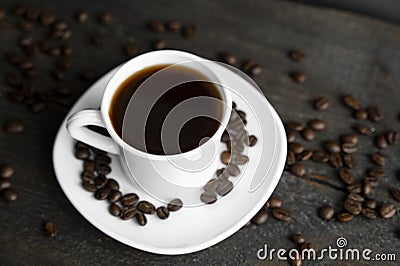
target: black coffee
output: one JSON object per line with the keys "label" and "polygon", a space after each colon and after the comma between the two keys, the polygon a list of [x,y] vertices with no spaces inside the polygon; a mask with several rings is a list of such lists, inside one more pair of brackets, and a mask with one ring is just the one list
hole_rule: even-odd
{"label": "black coffee", "polygon": [[220,94],[215,85],[207,80],[203,75],[187,67],[166,65],[156,65],[137,72],[121,84],[113,97],[109,113],[114,129],[125,142],[138,149],[152,154],[167,155],[182,153],[194,149],[213,135],[220,125],[223,107]]}

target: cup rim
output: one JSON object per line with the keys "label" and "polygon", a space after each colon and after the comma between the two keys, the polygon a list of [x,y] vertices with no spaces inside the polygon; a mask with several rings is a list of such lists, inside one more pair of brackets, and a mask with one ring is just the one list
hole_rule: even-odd
{"label": "cup rim", "polygon": [[[181,153],[166,155],[161,155],[149,153],[138,149],[125,142],[115,131],[108,112],[108,106],[112,99],[117,88],[113,87],[110,87],[119,72],[124,71],[128,64],[134,61],[142,60],[147,57],[166,55],[172,55],[188,59],[178,63],[194,61],[214,62],[210,60],[187,52],[176,50],[162,50],[158,51],[153,51],[142,54],[131,59],[122,64],[112,76],[106,86],[101,102],[100,111],[107,130],[111,137],[124,151],[127,150],[131,153],[148,159],[157,160],[166,160],[175,159],[184,156],[190,156],[196,154],[198,149],[202,146],[215,141],[218,136],[222,135],[224,129],[223,125],[227,125],[232,108],[232,98],[230,92],[223,87],[219,90],[224,94],[225,99],[224,106],[224,111],[220,126],[215,132],[209,140],[194,149]],[[209,69],[211,73],[215,75],[213,82],[221,84],[217,74],[214,70]],[[113,93],[107,97],[105,97],[107,92],[113,89]],[[140,68],[142,69],[153,64],[147,64]]]}

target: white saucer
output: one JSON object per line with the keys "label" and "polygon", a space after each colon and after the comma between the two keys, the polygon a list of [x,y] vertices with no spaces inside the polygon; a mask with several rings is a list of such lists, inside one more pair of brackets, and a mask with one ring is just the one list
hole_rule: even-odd
{"label": "white saucer", "polygon": [[[238,108],[246,112],[248,123],[247,127],[250,134],[256,135],[259,139],[257,145],[249,149],[248,153],[250,160],[243,175],[237,181],[233,190],[227,195],[212,205],[205,205],[189,208],[183,208],[177,212],[173,212],[167,220],[161,220],[154,216],[147,215],[148,221],[146,226],[138,226],[135,220],[124,221],[109,214],[107,202],[95,200],[92,193],[86,191],[82,188],[80,176],[82,169],[82,162],[74,158],[74,145],[76,141],[72,139],[66,129],[66,118],[62,123],[55,140],[53,152],[53,162],[56,175],[61,187],[68,198],[78,211],[91,223],[103,232],[126,245],[153,253],[174,255],[195,252],[211,246],[230,236],[246,224],[258,211],[268,199],[274,190],[281,176],[286,158],[286,138],[282,122],[275,111],[262,94],[247,81],[238,75],[220,65],[215,64],[214,69],[223,83],[233,85],[237,93],[233,93],[232,98],[237,104]],[[99,107],[103,92],[106,84],[116,70],[116,68],[102,77],[85,92],[72,108],[66,117],[73,113],[83,109]],[[123,175],[123,171],[117,157],[112,157],[112,173],[108,176],[117,180],[123,193],[135,192],[143,199],[148,199],[157,206],[157,202]]]}

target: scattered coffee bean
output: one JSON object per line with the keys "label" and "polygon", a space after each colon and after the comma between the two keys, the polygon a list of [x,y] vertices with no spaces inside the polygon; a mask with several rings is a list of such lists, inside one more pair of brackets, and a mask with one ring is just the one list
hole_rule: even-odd
{"label": "scattered coffee bean", "polygon": [[387,140],[386,139],[385,135],[382,134],[382,135],[377,136],[375,139],[375,143],[379,148],[383,149],[387,148],[388,144]]}
{"label": "scattered coffee bean", "polygon": [[221,137],[221,142],[226,143],[230,142],[231,141],[229,133],[226,131],[225,130]]}
{"label": "scattered coffee bean", "polygon": [[275,209],[276,208],[281,208],[283,204],[283,203],[282,199],[274,197],[272,198],[271,198],[267,201],[269,204],[269,208]]}
{"label": "scattered coffee bean", "polygon": [[3,200],[8,201],[6,202],[11,202],[16,201],[18,197],[18,193],[13,189],[11,188],[7,188],[9,189],[6,189],[1,192]]}
{"label": "scattered coffee bean", "polygon": [[252,223],[258,225],[264,224],[268,219],[268,213],[265,208],[261,208],[257,213],[251,220]]}
{"label": "scattered coffee bean", "polygon": [[363,194],[365,195],[369,195],[372,191],[372,184],[368,183],[370,182],[365,182],[363,188]]}
{"label": "scattered coffee bean", "polygon": [[341,147],[340,144],[334,141],[327,141],[323,144],[325,149],[330,153],[339,153],[341,151]]}
{"label": "scattered coffee bean", "polygon": [[314,103],[314,108],[317,110],[321,110],[319,111],[326,110],[329,108],[330,104],[330,102],[328,98],[326,97],[321,97],[317,99]]}
{"label": "scattered coffee bean", "polygon": [[367,199],[364,203],[364,204],[366,208],[375,209],[377,205],[377,204],[376,200],[372,199]]}
{"label": "scattered coffee bean", "polygon": [[296,176],[301,177],[305,175],[306,171],[306,169],[304,165],[299,163],[294,163],[296,164],[293,164],[290,168],[291,173]]}
{"label": "scattered coffee bean", "polygon": [[363,216],[367,218],[368,219],[375,219],[377,216],[377,214],[375,210],[370,208],[363,208],[361,212]]}
{"label": "scattered coffee bean", "polygon": [[305,83],[306,79],[306,75],[302,72],[294,72],[290,73],[290,76],[294,82],[298,84],[302,84]]}
{"label": "scattered coffee bean", "polygon": [[306,242],[302,244],[300,248],[300,250],[314,250],[314,248],[312,244],[313,243],[307,242]]}
{"label": "scattered coffee bean", "polygon": [[275,218],[281,221],[285,221],[285,222],[290,220],[291,219],[291,215],[289,211],[286,210],[281,208],[276,208],[272,210],[272,213]]}
{"label": "scattered coffee bean", "polygon": [[322,131],[326,129],[326,125],[325,122],[319,119],[315,119],[311,120],[308,124],[310,128],[316,131]]}
{"label": "scattered coffee bean", "polygon": [[182,32],[182,36],[185,38],[191,38],[195,36],[197,32],[197,28],[193,25],[185,25],[184,27],[183,25]]}
{"label": "scattered coffee bean", "polygon": [[169,208],[167,208],[163,206],[159,207],[158,207],[156,211],[157,215],[160,219],[167,219],[169,217],[169,213],[170,213],[168,209]]}
{"label": "scattered coffee bean", "polygon": [[344,153],[349,154],[355,153],[357,150],[357,145],[350,143],[342,143],[341,145],[341,149]]}
{"label": "scattered coffee bean", "polygon": [[40,23],[44,26],[48,26],[54,23],[55,21],[55,15],[51,13],[47,13],[49,12],[45,13],[42,13],[40,16]]}
{"label": "scattered coffee bean", "polygon": [[74,16],[77,22],[82,23],[87,21],[89,16],[88,13],[88,12],[81,10],[79,11],[77,11]]}
{"label": "scattered coffee bean", "polygon": [[356,126],[356,129],[358,133],[363,135],[370,136],[376,131],[375,127],[371,127],[364,124],[360,124]]}
{"label": "scattered coffee bean", "polygon": [[220,61],[227,64],[234,65],[236,64],[237,60],[236,56],[230,52],[226,51],[218,53],[218,57],[219,61]]}
{"label": "scattered coffee bean", "polygon": [[313,152],[312,159],[317,162],[324,163],[329,161],[329,156],[326,152],[321,150],[318,150]]}
{"label": "scattered coffee bean", "polygon": [[385,173],[384,169],[381,167],[373,167],[375,168],[372,168],[368,171],[368,175],[375,178],[380,178],[385,177],[386,174]]}
{"label": "scattered coffee bean", "polygon": [[102,187],[98,189],[95,194],[95,198],[99,200],[105,200],[109,195],[111,191],[112,190],[108,187]]}
{"label": "scattered coffee bean", "polygon": [[172,200],[168,203],[167,207],[169,211],[177,211],[181,209],[183,205],[183,204],[182,200],[181,200],[177,198]]}
{"label": "scattered coffee bean", "polygon": [[290,143],[295,142],[296,138],[296,132],[294,131],[288,131],[290,132],[286,132],[287,136],[287,142]]}
{"label": "scattered coffee bean", "polygon": [[353,168],[356,164],[357,166],[357,162],[354,156],[355,155],[350,154],[347,154],[343,155],[343,162],[345,166],[349,168]]}
{"label": "scattered coffee bean", "polygon": [[147,201],[139,201],[136,208],[143,213],[147,214],[151,214],[155,213],[155,206],[151,203]]}
{"label": "scattered coffee bean", "polygon": [[109,207],[109,211],[111,215],[115,216],[119,216],[121,215],[121,211],[122,211],[120,207],[117,204],[113,203],[115,204],[111,204]]}
{"label": "scattered coffee bean", "polygon": [[241,154],[237,154],[235,158],[235,163],[238,165],[242,165],[246,164],[249,160],[249,157],[246,155]]}
{"label": "scattered coffee bean", "polygon": [[15,168],[11,166],[7,165],[3,166],[2,166],[0,170],[0,177],[3,178],[10,178],[14,175],[15,171]]}
{"label": "scattered coffee bean", "polygon": [[128,220],[134,217],[137,213],[137,211],[135,207],[133,206],[127,206],[123,208],[120,215],[122,220]]}
{"label": "scattered coffee bean", "polygon": [[107,12],[105,13],[104,13],[99,16],[99,20],[102,24],[107,25],[108,25],[112,24],[113,20],[113,17],[111,13]]}
{"label": "scattered coffee bean", "polygon": [[361,193],[362,191],[362,184],[358,182],[359,183],[354,183],[350,185],[347,186],[347,188],[348,192],[353,193]]}
{"label": "scattered coffee bean", "polygon": [[306,161],[310,159],[313,155],[313,152],[309,150],[306,150],[304,151],[297,156],[297,160],[302,161]]}
{"label": "scattered coffee bean", "polygon": [[393,217],[396,213],[397,210],[396,209],[394,205],[390,203],[386,203],[382,205],[379,211],[381,216],[386,219]]}
{"label": "scattered coffee bean", "polygon": [[388,159],[389,158],[385,155],[379,152],[374,153],[371,157],[371,159],[376,165],[380,166],[384,166],[387,163]]}
{"label": "scattered coffee bean", "polygon": [[148,26],[150,29],[156,32],[164,32],[165,30],[165,26],[163,21],[159,20],[151,20],[150,22],[149,20]]}
{"label": "scattered coffee bean", "polygon": [[138,202],[139,198],[137,194],[133,193],[128,193],[130,194],[126,194],[121,198],[120,202],[121,200],[122,205],[127,206],[131,206]]}
{"label": "scattered coffee bean", "polygon": [[217,188],[216,192],[221,196],[224,196],[230,192],[233,188],[233,183],[231,181],[227,180],[226,180],[222,182],[221,182]]}
{"label": "scattered coffee bean", "polygon": [[288,145],[289,147],[289,151],[291,151],[295,153],[295,154],[299,154],[303,152],[304,150],[304,146],[302,144],[295,142],[293,142]]}
{"label": "scattered coffee bean", "polygon": [[368,115],[368,116],[372,121],[377,122],[381,121],[383,118],[383,110],[379,107],[371,107],[367,109]]}
{"label": "scattered coffee bean", "polygon": [[97,186],[91,182],[89,181],[83,181],[82,184],[83,188],[87,191],[91,192],[95,192],[97,190]]}
{"label": "scattered coffee bean", "polygon": [[350,213],[345,212],[343,213],[338,214],[336,218],[337,218],[338,221],[343,222],[348,222],[354,219],[354,215],[350,214]]}
{"label": "scattered coffee bean", "polygon": [[232,164],[232,163],[228,165],[227,168],[226,168],[230,175],[231,176],[235,177],[239,175],[240,174],[240,170],[238,166],[234,164]]}
{"label": "scattered coffee bean", "polygon": [[204,203],[208,204],[212,204],[216,202],[217,200],[217,196],[215,192],[211,191],[206,191],[202,193],[200,197],[200,200]]}
{"label": "scattered coffee bean", "polygon": [[336,168],[340,168],[343,167],[343,161],[341,156],[340,153],[332,153],[331,155],[330,153],[329,160],[332,166]]}
{"label": "scattered coffee bean", "polygon": [[0,191],[10,188],[11,188],[11,183],[9,178],[0,178]]}
{"label": "scattered coffee bean", "polygon": [[262,72],[262,69],[260,65],[254,60],[245,60],[242,64],[240,69],[251,77],[255,77],[259,76]]}
{"label": "scattered coffee bean", "polygon": [[359,144],[358,143],[358,136],[355,134],[348,134],[346,135],[342,135],[341,138],[342,143],[349,143],[355,145]]}
{"label": "scattered coffee bean", "polygon": [[304,52],[300,50],[292,50],[291,52],[290,50],[289,56],[292,60],[298,62],[302,62],[306,59],[306,55],[305,52]]}
{"label": "scattered coffee bean", "polygon": [[285,123],[285,126],[287,130],[297,131],[301,131],[303,130],[305,126],[304,123],[297,121],[290,121]]}
{"label": "scattered coffee bean", "polygon": [[314,131],[310,128],[306,128],[302,131],[302,135],[305,140],[310,141],[315,139],[315,135]]}
{"label": "scattered coffee bean", "polygon": [[327,221],[331,220],[335,213],[335,211],[333,207],[329,205],[327,205],[323,207],[318,211],[319,215],[323,220]]}
{"label": "scattered coffee bean", "polygon": [[15,120],[10,120],[6,121],[3,127],[4,131],[7,133],[11,134],[20,133],[24,131],[24,127],[23,123],[19,120],[13,119]]}
{"label": "scattered coffee bean", "polygon": [[167,25],[167,30],[173,32],[179,32],[181,30],[182,26],[181,22],[180,22],[176,20],[171,20],[167,22],[166,27]]}
{"label": "scattered coffee bean", "polygon": [[137,223],[141,226],[145,226],[147,224],[147,220],[145,215],[144,214],[137,212],[139,213],[135,213],[137,214],[135,215]]}
{"label": "scattered coffee bean", "polygon": [[344,206],[345,210],[349,212],[350,214],[357,215],[361,212],[362,207],[361,203],[353,200],[349,198],[347,198],[344,203]]}
{"label": "scattered coffee bean", "polygon": [[231,157],[232,157],[230,152],[226,151],[225,151],[221,153],[221,159],[222,163],[226,164],[226,165],[230,163],[231,159]]}
{"label": "scattered coffee bean", "polygon": [[368,114],[367,111],[366,111],[362,109],[358,110],[354,112],[354,117],[358,120],[365,120],[368,118]]}
{"label": "scattered coffee bean", "polygon": [[390,145],[397,144],[399,142],[400,136],[398,132],[396,131],[389,131],[386,135],[386,139],[388,144]]}
{"label": "scattered coffee bean", "polygon": [[343,101],[345,105],[356,111],[361,109],[361,104],[358,99],[354,98],[356,97],[349,95],[347,95],[343,97]]}
{"label": "scattered coffee bean", "polygon": [[158,39],[156,40],[152,43],[152,47],[154,50],[158,50],[163,49],[166,47],[166,41],[162,39]]}
{"label": "scattered coffee bean", "polygon": [[289,165],[293,165],[296,161],[296,157],[294,153],[295,152],[289,151],[288,150],[287,155],[286,164]]}
{"label": "scattered coffee bean", "polygon": [[396,188],[392,188],[390,191],[392,196],[395,200],[400,202],[400,189]]}
{"label": "scattered coffee bean", "polygon": [[369,183],[372,187],[376,187],[378,184],[378,178],[374,177],[368,177],[364,179],[365,183]]}
{"label": "scattered coffee bean", "polygon": [[295,257],[294,259],[290,259],[290,265],[293,266],[300,266],[304,265],[302,263],[302,258],[300,252],[296,252],[294,256]]}
{"label": "scattered coffee bean", "polygon": [[107,198],[110,203],[114,203],[119,201],[122,197],[123,196],[121,192],[118,190],[111,190],[111,191],[108,196]]}
{"label": "scattered coffee bean", "polygon": [[304,243],[305,241],[305,239],[303,235],[301,234],[293,234],[291,238],[294,243],[300,245]]}
{"label": "scattered coffee bean", "polygon": [[46,222],[44,225],[45,234],[49,237],[53,237],[57,235],[58,231],[54,223],[52,222]]}

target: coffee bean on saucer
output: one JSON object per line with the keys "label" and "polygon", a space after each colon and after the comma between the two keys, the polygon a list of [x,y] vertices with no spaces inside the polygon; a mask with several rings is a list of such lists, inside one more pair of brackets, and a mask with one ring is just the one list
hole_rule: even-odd
{"label": "coffee bean on saucer", "polygon": [[157,216],[161,219],[167,219],[169,217],[169,213],[170,213],[168,209],[169,208],[167,208],[163,206],[156,208],[156,210]]}
{"label": "coffee bean on saucer", "polygon": [[2,166],[0,170],[0,177],[3,178],[10,178],[14,175],[15,171],[15,168],[11,166],[7,165],[3,166]]}
{"label": "coffee bean on saucer", "polygon": [[223,51],[225,52],[220,52],[218,55],[218,60],[224,63],[232,65],[235,65],[237,61],[237,59],[235,55],[228,51]]}
{"label": "coffee bean on saucer", "polygon": [[46,222],[44,225],[45,234],[49,237],[53,237],[57,235],[58,231],[54,223],[52,222]]}
{"label": "coffee bean on saucer", "polygon": [[77,22],[82,23],[87,21],[88,17],[89,17],[88,12],[81,10],[80,10],[76,12],[74,16]]}
{"label": "coffee bean on saucer", "polygon": [[326,152],[321,150],[318,150],[313,152],[312,159],[317,162],[323,163],[328,161],[329,160],[329,156]]}
{"label": "coffee bean on saucer", "polygon": [[145,226],[147,224],[147,220],[145,215],[141,213],[139,213],[139,212],[135,214],[136,219],[137,223],[141,226]]}
{"label": "coffee bean on saucer", "polygon": [[302,62],[306,59],[306,55],[305,52],[304,52],[300,50],[293,50],[289,52],[289,57],[294,61],[298,62]]}
{"label": "coffee bean on saucer", "polygon": [[241,154],[237,154],[235,158],[235,163],[238,165],[242,165],[246,164],[249,160],[249,157],[245,155]]}
{"label": "coffee bean on saucer", "polygon": [[354,112],[354,117],[358,120],[365,120],[368,118],[368,114],[367,111],[366,111],[362,109],[358,110]]}
{"label": "coffee bean on saucer", "polygon": [[370,219],[375,219],[377,217],[377,213],[374,209],[368,208],[363,208],[361,211],[361,213],[365,218]]}
{"label": "coffee bean on saucer", "polygon": [[111,204],[109,207],[109,211],[111,215],[115,216],[119,216],[121,215],[121,211],[122,211],[120,207],[117,204],[113,203],[115,204]]}
{"label": "coffee bean on saucer", "polygon": [[314,108],[317,110],[323,111],[321,110],[327,110],[329,108],[330,104],[330,102],[328,98],[324,96],[325,97],[321,97],[316,100],[315,100],[314,104]]}
{"label": "coffee bean on saucer", "polygon": [[97,173],[104,175],[108,175],[111,171],[111,168],[107,165],[97,165],[96,168]]}
{"label": "coffee bean on saucer", "polygon": [[92,171],[85,170],[81,173],[81,177],[82,181],[86,181],[92,183],[94,183],[94,181],[96,177]]}
{"label": "coffee bean on saucer", "polygon": [[267,201],[269,204],[269,208],[272,208],[273,209],[282,207],[283,202],[282,199],[274,197],[272,198],[271,198]]}
{"label": "coffee bean on saucer", "polygon": [[340,153],[332,153],[331,155],[330,153],[329,160],[332,166],[336,168],[340,168],[343,167],[343,161],[341,156]]}
{"label": "coffee bean on saucer", "polygon": [[95,169],[95,162],[93,160],[87,159],[84,161],[83,168],[84,170],[91,173],[94,177],[93,173]]}
{"label": "coffee bean on saucer", "polygon": [[113,20],[113,15],[111,13],[107,12],[104,13],[99,16],[99,20],[102,24],[107,25],[108,25],[112,24]]}
{"label": "coffee bean on saucer", "polygon": [[2,191],[1,192],[3,200],[8,201],[6,202],[11,202],[16,201],[18,197],[18,193],[13,189],[11,188],[7,188],[9,189],[6,189]]}
{"label": "coffee bean on saucer", "polygon": [[390,191],[392,196],[395,200],[400,202],[400,189],[396,188],[392,188]]}
{"label": "coffee bean on saucer", "polygon": [[377,178],[381,178],[386,176],[384,169],[381,167],[373,167],[375,168],[371,168],[368,172],[368,175],[371,177]]}
{"label": "coffee bean on saucer", "polygon": [[230,192],[233,188],[233,183],[230,181],[228,180],[226,180],[222,182],[221,181],[216,190],[216,191],[220,196],[224,196]]}
{"label": "coffee bean on saucer", "polygon": [[108,187],[102,187],[98,189],[95,194],[95,198],[99,200],[105,200],[109,195],[111,191],[112,190]]}
{"label": "coffee bean on saucer", "polygon": [[388,159],[389,158],[385,155],[379,152],[374,153],[371,157],[371,159],[376,165],[380,166],[384,166],[387,163]]}
{"label": "coffee bean on saucer", "polygon": [[390,145],[397,144],[399,142],[400,136],[398,132],[396,131],[389,131],[386,135],[387,143]]}
{"label": "coffee bean on saucer", "polygon": [[168,21],[166,25],[168,31],[173,32],[179,32],[181,30],[182,26],[181,22],[177,20],[173,19],[173,20]]}
{"label": "coffee bean on saucer", "polygon": [[121,212],[120,216],[122,220],[127,220],[133,218],[137,213],[137,211],[135,207],[133,206],[127,206],[123,208]]}
{"label": "coffee bean on saucer", "polygon": [[137,194],[133,193],[128,193],[130,194],[126,194],[121,198],[120,202],[121,200],[122,205],[126,206],[130,206],[133,205],[138,202],[139,198]]}
{"label": "coffee bean on saucer", "polygon": [[203,203],[210,204],[212,204],[216,202],[217,200],[217,196],[215,192],[211,191],[205,191],[201,194],[200,199]]}
{"label": "coffee bean on saucer", "polygon": [[285,222],[290,220],[291,219],[291,215],[289,211],[286,210],[281,208],[276,208],[272,210],[272,213],[275,218],[281,221],[285,221]]}
{"label": "coffee bean on saucer", "polygon": [[336,216],[337,220],[341,222],[348,222],[354,219],[354,215],[346,212],[342,213],[341,213]]}
{"label": "coffee bean on saucer", "polygon": [[343,97],[343,101],[345,105],[354,110],[356,110],[356,111],[361,109],[361,104],[358,99],[357,100],[354,96],[348,95],[347,95]]}
{"label": "coffee bean on saucer", "polygon": [[166,46],[166,41],[162,39],[158,39],[154,41],[153,40],[152,47],[155,51],[156,50],[164,49]]}
{"label": "coffee bean on saucer", "polygon": [[308,128],[306,128],[302,131],[302,135],[305,140],[310,141],[315,139],[315,135],[314,131],[310,128],[306,127]]}
{"label": "coffee bean on saucer", "polygon": [[299,121],[288,121],[290,122],[285,122],[285,128],[288,130],[298,131],[302,131],[303,130],[305,126],[304,123],[303,123]]}
{"label": "coffee bean on saucer", "polygon": [[326,129],[326,125],[324,121],[319,119],[315,119],[311,120],[308,124],[310,128],[316,131],[322,131]]}
{"label": "coffee bean on saucer", "polygon": [[251,220],[252,223],[258,225],[264,224],[268,219],[268,213],[265,208],[261,208],[257,213]]}
{"label": "coffee bean on saucer", "polygon": [[289,151],[291,151],[295,153],[295,154],[299,154],[303,152],[304,150],[304,146],[302,144],[295,142],[288,144]]}
{"label": "coffee bean on saucer", "polygon": [[183,204],[182,200],[181,200],[177,198],[172,200],[171,200],[167,206],[168,210],[171,211],[177,211],[181,209],[183,205]]}
{"label": "coffee bean on saucer", "polygon": [[102,154],[98,155],[96,155],[94,161],[97,163],[95,164],[102,165],[107,165],[111,163],[111,158],[109,156]]}
{"label": "coffee bean on saucer", "polygon": [[147,201],[139,201],[136,208],[143,213],[147,214],[151,214],[155,213],[155,206],[151,203]]}
{"label": "coffee bean on saucer", "polygon": [[222,163],[226,164],[226,165],[230,163],[231,159],[231,153],[227,151],[225,151],[221,153],[221,159]]}
{"label": "coffee bean on saucer", "polygon": [[217,178],[221,179],[225,179],[229,178],[229,173],[227,169],[225,168],[221,168],[216,171]]}
{"label": "coffee bean on saucer", "polygon": [[382,134],[380,135],[375,138],[375,142],[376,146],[382,149],[384,149],[388,147],[388,143],[386,139],[385,135]]}
{"label": "coffee bean on saucer", "polygon": [[305,83],[306,79],[306,75],[302,72],[294,72],[290,73],[290,76],[294,82],[298,84],[302,84]]}
{"label": "coffee bean on saucer", "polygon": [[374,106],[374,107],[367,108],[368,116],[372,121],[377,122],[381,121],[383,118],[383,112],[382,108]]}
{"label": "coffee bean on saucer", "polygon": [[152,20],[148,22],[148,27],[155,32],[164,32],[165,30],[165,25],[163,21],[159,20]]}
{"label": "coffee bean on saucer", "polygon": [[113,179],[108,179],[106,186],[107,186],[112,190],[119,190],[119,185],[117,181]]}
{"label": "coffee bean on saucer", "polygon": [[325,149],[330,153],[339,153],[341,151],[341,147],[340,144],[334,141],[327,141],[323,144]]}
{"label": "coffee bean on saucer", "polygon": [[25,127],[24,126],[22,122],[20,120],[14,119],[15,120],[10,120],[6,121],[3,127],[4,131],[7,133],[12,134],[19,133],[23,132]]}
{"label": "coffee bean on saucer", "polygon": [[204,187],[203,187],[205,191],[216,191],[217,188],[219,184],[217,179],[211,179],[211,181],[210,179]]}
{"label": "coffee bean on saucer", "polygon": [[107,198],[110,203],[114,203],[119,201],[122,197],[123,196],[121,192],[118,190],[111,190],[111,191],[108,196]]}
{"label": "coffee bean on saucer", "polygon": [[239,175],[240,174],[240,170],[238,166],[234,164],[232,164],[232,163],[228,165],[227,168],[226,168],[229,173],[229,175],[235,177]]}
{"label": "coffee bean on saucer", "polygon": [[291,173],[296,176],[301,177],[305,175],[306,171],[306,169],[304,165],[299,163],[294,163],[296,164],[293,164],[290,168]]}
{"label": "coffee bean on saucer", "polygon": [[372,199],[367,199],[364,203],[365,207],[372,209],[375,209],[377,205],[377,204],[376,200]]}
{"label": "coffee bean on saucer", "polygon": [[301,245],[302,244],[305,242],[305,239],[303,235],[301,234],[293,234],[291,238],[294,243],[297,244]]}
{"label": "coffee bean on saucer", "polygon": [[231,140],[230,141],[230,136],[228,132],[225,130],[222,135],[221,140],[221,142],[226,143],[230,142]]}
{"label": "coffee bean on saucer", "polygon": [[323,220],[327,221],[331,220],[335,213],[335,211],[333,207],[329,205],[327,205],[323,207],[318,211],[319,215]]}
{"label": "coffee bean on saucer", "polygon": [[95,192],[97,190],[97,186],[93,183],[89,181],[83,181],[82,184],[83,188],[87,191],[91,192]]}
{"label": "coffee bean on saucer", "polygon": [[88,159],[90,156],[90,150],[87,148],[80,148],[76,149],[75,153],[75,157],[78,159],[83,160]]}
{"label": "coffee bean on saucer", "polygon": [[380,214],[383,218],[388,219],[392,217],[396,214],[396,208],[393,204],[389,203],[384,203],[379,210]]}

